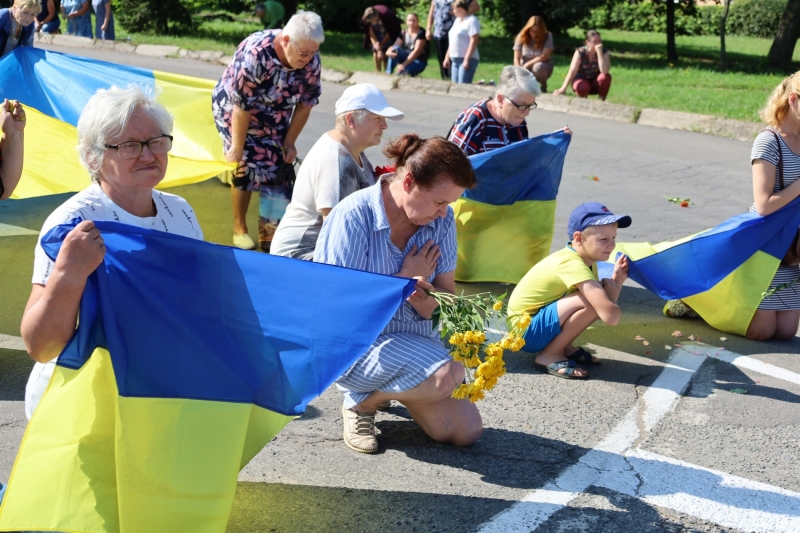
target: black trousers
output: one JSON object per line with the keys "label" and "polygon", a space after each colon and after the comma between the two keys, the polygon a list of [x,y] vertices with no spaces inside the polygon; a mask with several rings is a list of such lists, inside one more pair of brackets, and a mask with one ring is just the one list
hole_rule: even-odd
{"label": "black trousers", "polygon": [[433,38],[436,44],[437,50],[438,60],[440,71],[441,76],[443,80],[450,81],[451,77],[450,70],[449,68],[444,68],[443,63],[449,46],[449,42],[447,34],[441,38]]}

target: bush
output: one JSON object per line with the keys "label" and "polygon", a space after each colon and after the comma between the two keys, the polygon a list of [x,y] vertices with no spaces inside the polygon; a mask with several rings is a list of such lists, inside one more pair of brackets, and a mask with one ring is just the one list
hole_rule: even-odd
{"label": "bush", "polygon": [[[584,28],[597,28],[618,29],[632,31],[643,31],[664,32],[666,27],[666,17],[663,3],[642,2],[631,3],[623,2],[594,8],[580,24]],[[773,37],[786,5],[786,0],[745,0],[732,2],[726,24],[726,34],[762,37]],[[676,33],[684,35],[718,35],[723,6],[697,7],[695,12],[680,10],[676,10]]]}
{"label": "bush", "polygon": [[408,2],[401,0],[382,0],[378,3],[374,0],[349,0],[340,2],[327,0],[307,0],[299,3],[298,8],[315,12],[322,18],[325,31],[338,31],[348,33],[362,33],[361,18],[366,8],[379,3],[390,7],[400,16]]}
{"label": "bush", "polygon": [[114,0],[113,7],[115,17],[120,25],[127,31],[133,33],[148,33],[160,35],[184,35],[192,32],[196,29],[189,7],[180,0]]}
{"label": "bush", "polygon": [[564,33],[570,28],[578,24],[590,14],[592,9],[601,4],[604,0],[480,0],[481,8],[481,23],[486,19],[498,20],[506,36],[512,36],[517,34],[530,16],[539,15],[544,17],[549,31],[556,33]]}

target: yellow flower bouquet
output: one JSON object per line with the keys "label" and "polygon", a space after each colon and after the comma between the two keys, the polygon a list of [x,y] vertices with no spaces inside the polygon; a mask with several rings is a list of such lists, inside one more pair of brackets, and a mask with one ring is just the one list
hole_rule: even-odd
{"label": "yellow flower bouquet", "polygon": [[[449,337],[450,355],[454,360],[464,364],[467,376],[467,382],[458,386],[451,396],[457,399],[468,399],[473,403],[483,399],[485,391],[492,390],[500,377],[506,373],[503,355],[506,350],[516,352],[523,348],[526,342],[520,336],[530,323],[531,317],[527,313],[520,315],[515,325],[510,332],[507,328],[508,307],[503,303],[504,294],[498,297],[488,293],[467,296],[435,292],[429,294],[438,300],[439,306],[433,316],[434,330],[439,326],[442,339]],[[488,342],[486,332],[500,340]]]}

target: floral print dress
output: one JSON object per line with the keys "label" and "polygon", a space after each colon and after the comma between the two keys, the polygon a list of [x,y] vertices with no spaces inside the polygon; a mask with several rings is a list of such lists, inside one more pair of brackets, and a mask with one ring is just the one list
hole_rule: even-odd
{"label": "floral print dress", "polygon": [[274,181],[277,170],[283,161],[282,148],[294,108],[298,104],[313,106],[318,103],[321,92],[319,55],[316,55],[303,69],[291,70],[283,66],[274,47],[274,40],[281,30],[275,29],[253,33],[240,44],[233,58],[212,93],[212,109],[218,131],[222,137],[225,151],[231,147],[231,119],[234,105],[250,113],[250,120],[244,146],[244,153],[234,180],[234,185],[243,190],[259,190],[261,184]]}

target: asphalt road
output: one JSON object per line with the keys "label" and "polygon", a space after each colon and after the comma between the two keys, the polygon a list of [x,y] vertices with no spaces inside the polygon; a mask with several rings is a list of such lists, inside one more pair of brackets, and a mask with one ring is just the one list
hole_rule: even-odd
{"label": "asphalt road", "polygon": [[[349,451],[341,441],[340,395],[332,388],[311,404],[306,414],[281,432],[242,472],[228,531],[331,532],[417,532],[528,531],[557,532],[800,531],[800,483],[797,444],[800,439],[800,342],[757,343],[716,332],[700,321],[668,319],[659,314],[663,301],[631,284],[622,293],[623,321],[616,327],[596,326],[578,338],[605,361],[586,382],[572,382],[534,372],[533,355],[522,352],[507,357],[508,374],[479,406],[486,429],[477,444],[463,449],[431,442],[398,403],[378,418],[381,452],[370,456]],[[591,200],[603,201],[613,212],[631,214],[634,225],[620,232],[618,240],[659,242],[701,231],[747,209],[752,197],[749,167],[750,144],[696,133],[666,130],[536,110],[528,120],[532,136],[569,125],[574,132],[558,198],[554,249],[562,247],[567,218],[574,205]],[[28,293],[35,234],[0,237],[0,273],[4,285],[0,302],[0,449],[0,481],[7,480],[25,425],[23,410],[24,386],[32,363],[18,345],[19,321]],[[387,94],[390,104],[406,112],[403,122],[391,122],[386,137],[412,131],[425,136],[446,133],[457,114],[472,102],[457,98],[395,91]],[[208,240],[228,244],[232,234],[229,190],[214,179],[200,184],[171,189],[194,205]],[[0,223],[37,231],[44,219],[66,196],[0,203]],[[199,62],[87,51],[98,58],[208,78],[217,78],[223,68]],[[324,83],[322,98],[297,144],[301,155],[334,123],[333,104],[345,87]],[[674,349],[674,330],[701,338],[706,345]],[[684,209],[666,201],[664,195],[691,198],[692,206]],[[466,290],[506,290],[498,285],[467,285]],[[376,165],[384,160],[377,146],[367,152]],[[647,338],[648,347],[633,337]]]}

